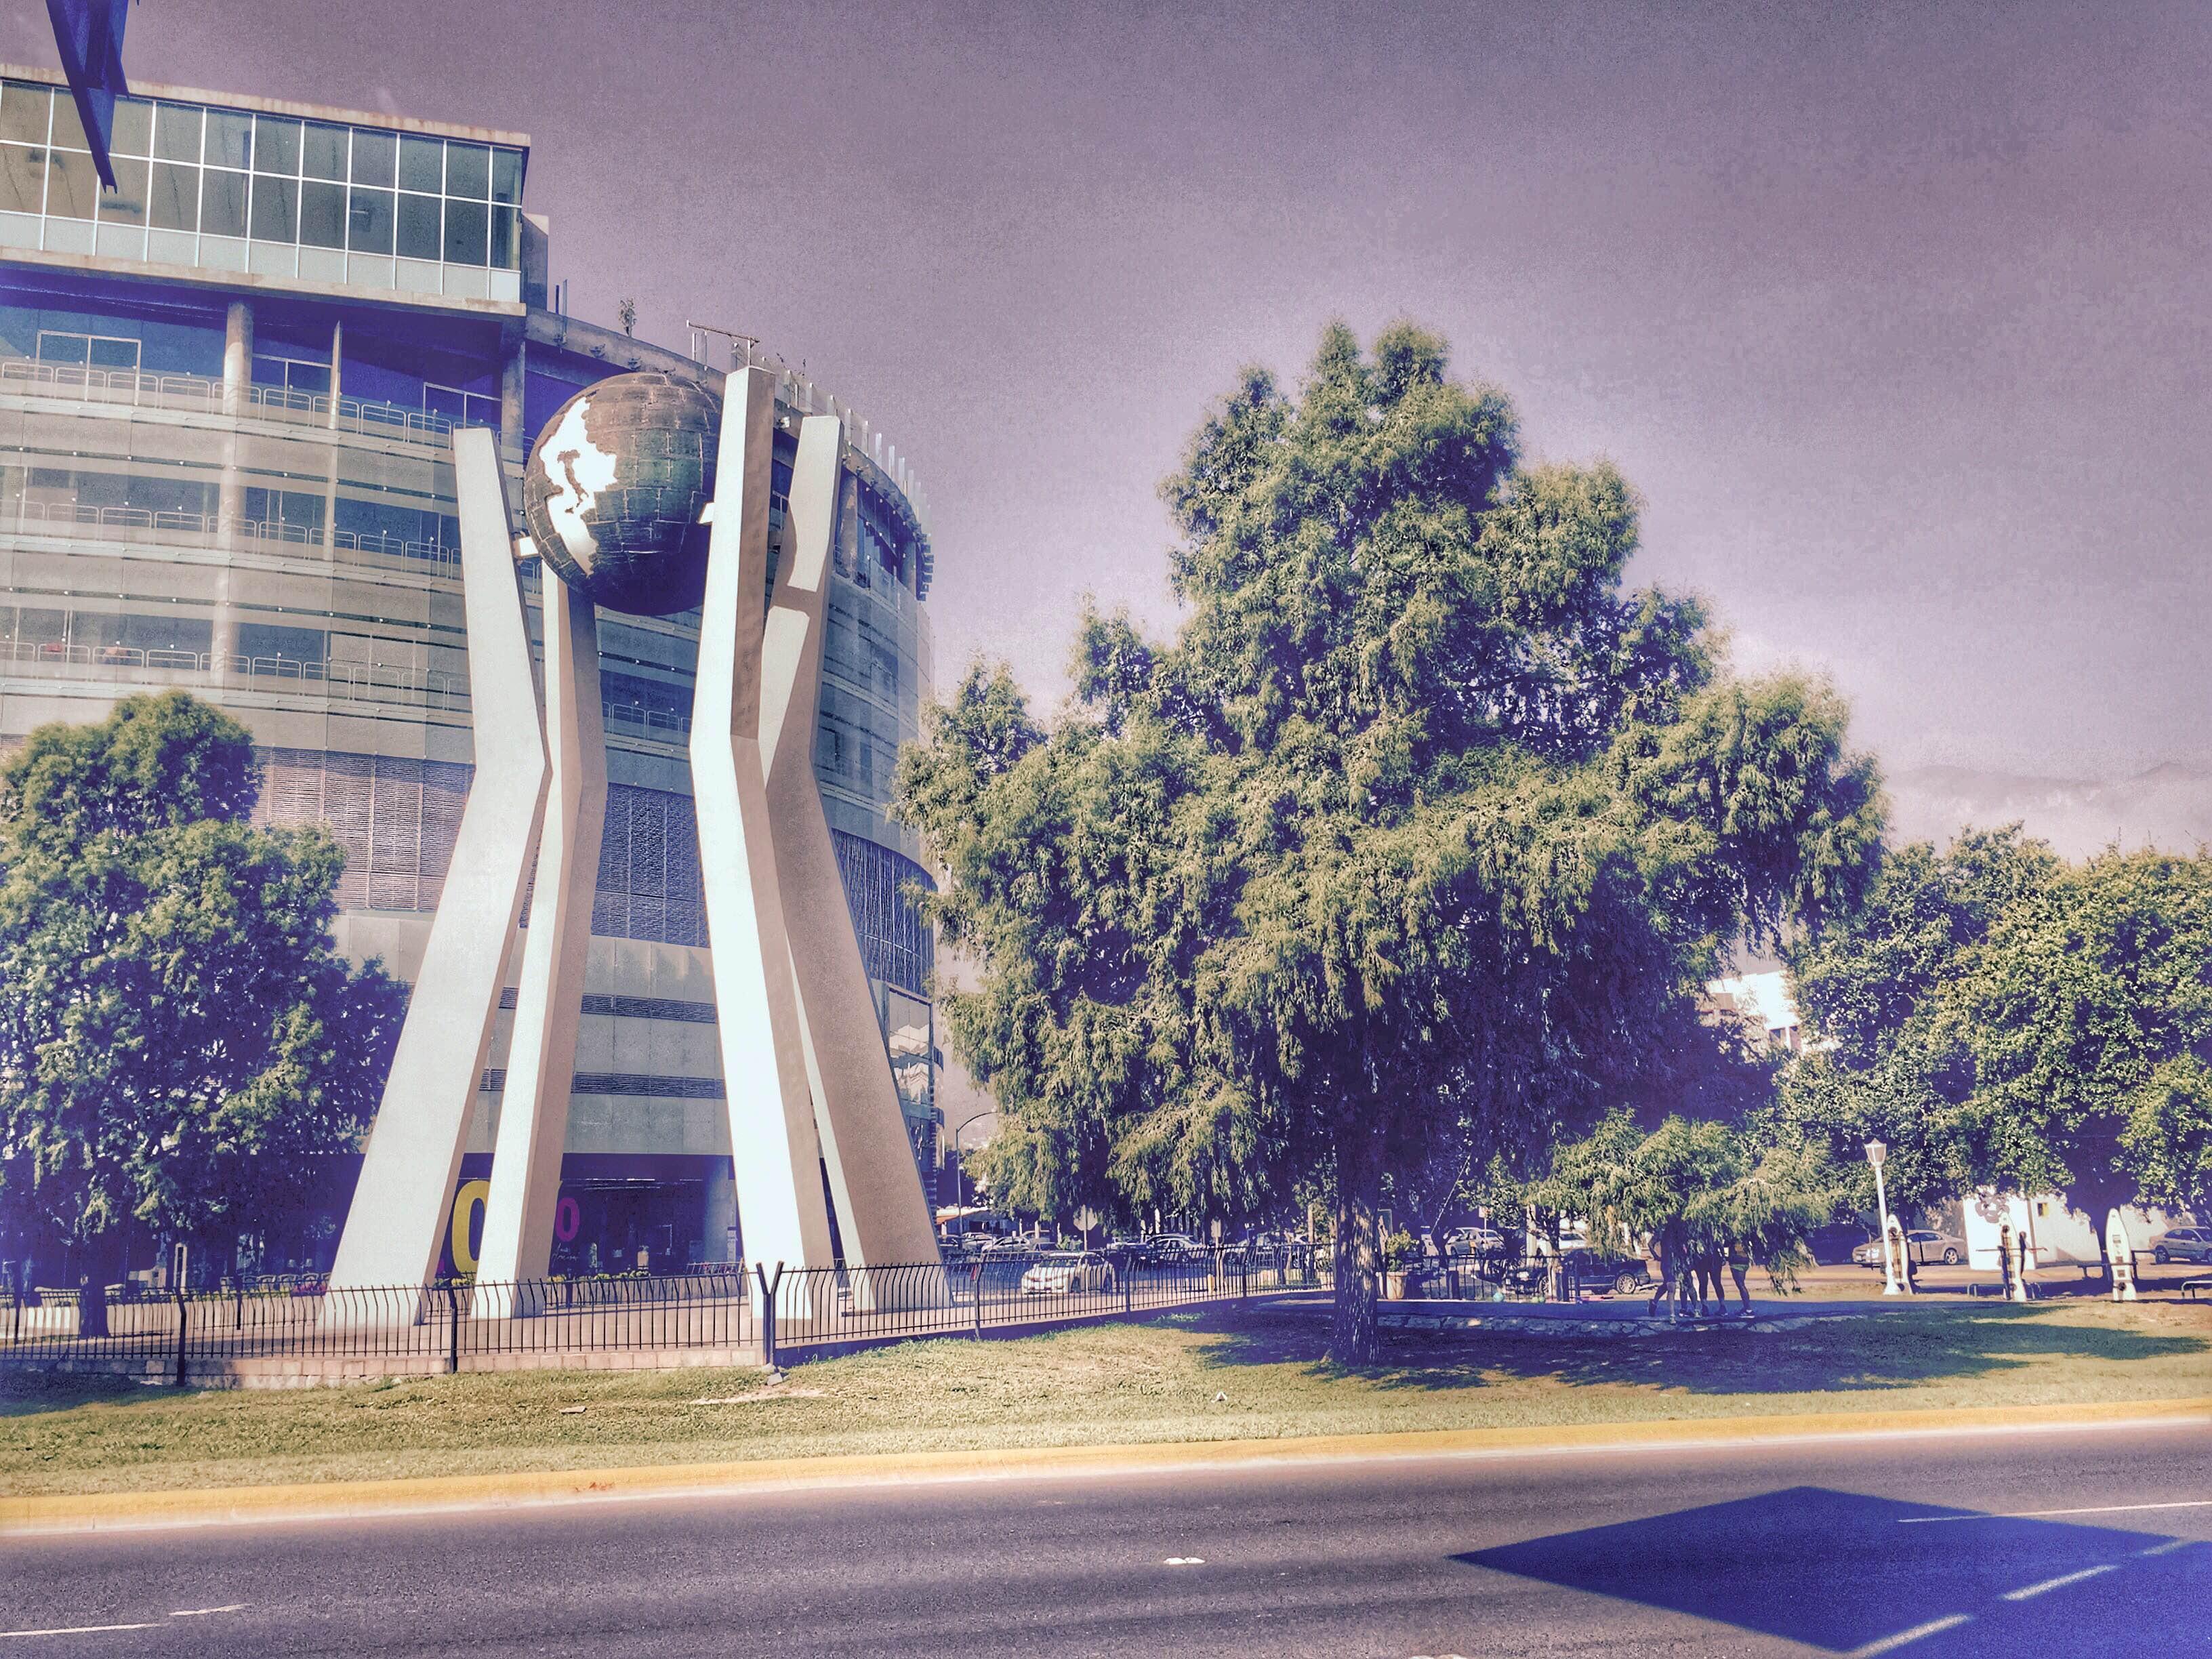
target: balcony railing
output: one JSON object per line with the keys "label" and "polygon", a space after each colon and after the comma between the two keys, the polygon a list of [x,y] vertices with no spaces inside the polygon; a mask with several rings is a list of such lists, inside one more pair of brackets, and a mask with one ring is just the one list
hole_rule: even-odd
{"label": "balcony railing", "polygon": [[[216,413],[224,411],[225,394],[222,381],[196,376],[10,359],[0,362],[0,391],[58,397],[78,400]],[[331,396],[272,386],[252,386],[243,388],[245,409],[240,410],[295,423],[333,424],[341,430],[444,446],[457,423],[445,416],[379,401],[338,397],[334,422]]]}
{"label": "balcony railing", "polygon": [[459,569],[459,549],[376,532],[359,532],[340,529],[326,537],[322,527],[279,520],[258,520],[188,512],[62,501],[45,501],[25,497],[0,500],[0,526],[37,526],[37,533],[65,534],[85,529],[128,531],[156,543],[178,542],[208,546],[227,535],[234,538],[333,549]]}

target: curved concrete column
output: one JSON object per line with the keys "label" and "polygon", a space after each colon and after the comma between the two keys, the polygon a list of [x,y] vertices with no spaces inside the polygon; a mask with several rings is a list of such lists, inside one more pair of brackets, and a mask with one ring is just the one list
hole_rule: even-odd
{"label": "curved concrete column", "polygon": [[606,763],[594,605],[549,571],[542,580],[545,720],[552,775],[538,857],[477,1274],[473,1309],[479,1318],[538,1311],[515,1302],[514,1282],[547,1275],[564,1147],[607,796]]}
{"label": "curved concrete column", "polygon": [[702,610],[690,754],[740,1225],[748,1261],[818,1268],[832,1265],[828,1214],[767,796],[761,742],[761,672],[774,416],[774,381],[768,371],[751,368],[726,379],[706,592]]}
{"label": "curved concrete column", "polygon": [[435,1275],[466,1130],[489,1048],[507,959],[514,938],[545,793],[547,758],[523,606],[514,563],[510,513],[492,433],[471,428],[453,434],[476,764],[447,878],[330,1279],[332,1289],[420,1285]]}
{"label": "curved concrete column", "polygon": [[[808,416],[803,422],[790,488],[785,543],[762,647],[762,746],[769,760],[767,793],[784,915],[793,945],[790,969],[798,989],[825,1168],[836,1208],[846,1261],[849,1266],[933,1264],[939,1258],[934,1227],[912,1151],[813,767],[830,552],[838,514],[843,424],[835,416]],[[872,1284],[862,1275],[855,1289],[874,1301],[943,1298],[936,1285]]]}

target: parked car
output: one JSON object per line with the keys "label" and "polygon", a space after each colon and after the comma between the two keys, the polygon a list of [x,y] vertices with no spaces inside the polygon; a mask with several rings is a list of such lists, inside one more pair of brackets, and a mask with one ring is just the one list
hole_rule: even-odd
{"label": "parked car", "polygon": [[1446,1248],[1453,1257],[1489,1256],[1504,1255],[1507,1249],[1507,1243],[1503,1232],[1486,1226],[1470,1226],[1455,1229],[1446,1236]]}
{"label": "parked car", "polygon": [[[1905,1237],[1909,1261],[1916,1264],[1957,1265],[1966,1259],[1967,1248],[1964,1240],[1927,1228],[1906,1231]],[[1869,1240],[1851,1252],[1853,1263],[1879,1270],[1882,1266],[1882,1247],[1880,1240]]]}
{"label": "parked car", "polygon": [[982,1251],[985,1256],[994,1259],[1036,1255],[1040,1253],[1041,1247],[1038,1241],[1024,1236],[1016,1235],[995,1240]]}
{"label": "parked car", "polygon": [[1605,1287],[1620,1295],[1632,1294],[1653,1284],[1655,1277],[1648,1262],[1640,1256],[1613,1256],[1585,1249],[1566,1253],[1565,1260],[1577,1287]]}
{"label": "parked car", "polygon": [[2212,1262],[2212,1227],[2183,1226],[2171,1229],[2152,1240],[2152,1254],[2154,1261],[2162,1265],[2176,1261],[2188,1262]]}
{"label": "parked car", "polygon": [[1152,1236],[1146,1242],[1152,1252],[1154,1261],[1164,1263],[1173,1262],[1206,1254],[1196,1242],[1183,1235],[1163,1233]]}
{"label": "parked car", "polygon": [[1019,1289],[1024,1295],[1057,1295],[1109,1292],[1116,1287],[1115,1270],[1103,1255],[1095,1250],[1049,1254],[1028,1268],[1021,1279]]}

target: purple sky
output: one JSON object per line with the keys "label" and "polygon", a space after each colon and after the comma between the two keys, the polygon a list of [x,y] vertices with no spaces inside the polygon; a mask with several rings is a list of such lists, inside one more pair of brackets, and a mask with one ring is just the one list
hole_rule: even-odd
{"label": "purple sky", "polygon": [[[1166,523],[1154,492],[1206,404],[1247,360],[1295,373],[1333,313],[1365,334],[1407,315],[1447,335],[1458,367],[1509,390],[1536,456],[1615,459],[1648,501],[1640,576],[1705,593],[1752,668],[1791,660],[1833,673],[1885,762],[2118,777],[2165,760],[2212,766],[2207,706],[2212,250],[2212,13],[2199,6],[1690,7],[1436,6],[751,7],[718,0],[142,0],[125,58],[134,76],[524,129],[535,139],[527,203],[554,219],[554,274],[594,320],[635,294],[641,334],[682,348],[687,317],[753,332],[868,413],[913,459],[933,507],[941,679],[975,650],[1007,656],[1032,686],[1056,694],[1076,596],[1087,589],[1164,625]],[[51,64],[52,36],[37,0],[0,0],[0,57]]]}

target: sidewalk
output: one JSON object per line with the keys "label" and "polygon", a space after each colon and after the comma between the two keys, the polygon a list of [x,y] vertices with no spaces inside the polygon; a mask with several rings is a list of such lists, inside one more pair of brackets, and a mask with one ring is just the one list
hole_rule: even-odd
{"label": "sidewalk", "polygon": [[1650,1448],[1763,1444],[1854,1437],[2048,1432],[2156,1424],[2212,1423],[2212,1397],[2140,1402],[1828,1413],[1275,1438],[821,1457],[143,1492],[118,1492],[0,1498],[0,1537],[185,1526],[289,1522],[611,1500],[732,1496],[758,1492],[1088,1475],[1102,1477],[1195,1469],[1385,1459],[1488,1458],[1626,1454]]}

